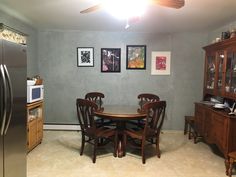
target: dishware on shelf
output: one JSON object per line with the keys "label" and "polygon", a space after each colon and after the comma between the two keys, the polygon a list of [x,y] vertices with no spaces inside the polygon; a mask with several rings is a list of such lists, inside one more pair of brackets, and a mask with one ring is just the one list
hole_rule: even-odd
{"label": "dishware on shelf", "polygon": [[219,109],[223,109],[227,107],[223,104],[216,104],[212,107]]}

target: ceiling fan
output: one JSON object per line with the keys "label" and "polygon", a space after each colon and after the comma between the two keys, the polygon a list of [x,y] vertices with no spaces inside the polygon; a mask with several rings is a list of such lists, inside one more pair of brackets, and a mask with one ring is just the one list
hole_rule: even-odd
{"label": "ceiling fan", "polygon": [[[185,4],[185,0],[149,0],[150,2],[150,4],[155,4],[153,5],[157,4],[158,5],[167,7],[172,8],[178,9],[184,6]],[[79,12],[82,14],[93,12],[97,10],[99,10],[103,8],[103,5],[102,4],[99,4],[95,5],[86,9],[85,9]]]}

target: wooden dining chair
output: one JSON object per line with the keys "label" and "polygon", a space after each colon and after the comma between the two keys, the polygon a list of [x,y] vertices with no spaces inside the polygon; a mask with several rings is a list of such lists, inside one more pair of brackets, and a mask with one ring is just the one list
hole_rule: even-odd
{"label": "wooden dining chair", "polygon": [[[146,93],[142,93],[140,94],[139,94],[137,98],[138,98],[139,102],[138,105],[139,103],[139,107],[137,111],[141,113],[141,112],[145,111],[143,109],[143,105],[146,103],[158,101],[160,100],[159,96],[155,95],[156,94]],[[143,120],[132,120],[127,123],[129,123],[134,125],[137,126],[133,128],[144,128],[144,124]]]}
{"label": "wooden dining chair", "polygon": [[77,112],[77,116],[80,124],[82,137],[82,141],[81,145],[80,154],[81,156],[83,154],[85,142],[92,144],[94,146],[93,159],[93,163],[97,162],[96,161],[96,153],[98,145],[99,139],[102,138],[109,139],[113,139],[114,145],[114,156],[116,156],[115,150],[116,148],[116,137],[117,137],[115,129],[113,129],[106,127],[102,127],[104,126],[97,127],[96,122],[94,119],[94,111],[98,110],[98,106],[93,102],[85,99],[81,99],[79,97],[76,101]]}
{"label": "wooden dining chair", "polygon": [[[98,109],[101,110],[103,109],[102,104],[103,104],[103,100],[105,97],[105,95],[103,93],[99,92],[90,92],[85,95],[85,99],[89,100],[97,104],[98,105]],[[97,126],[110,125],[112,124],[112,121],[110,120],[105,120],[102,118],[96,117],[95,120],[96,118],[96,122]]]}
{"label": "wooden dining chair", "polygon": [[161,155],[159,147],[159,138],[164,119],[166,106],[166,101],[156,101],[158,102],[153,102],[144,104],[143,107],[143,111],[145,111],[147,115],[144,122],[145,124],[143,129],[135,131],[136,130],[130,129],[125,130],[124,137],[124,142],[125,146],[123,147],[126,147],[127,140],[127,136],[134,142],[138,140],[139,141],[138,146],[133,146],[133,147],[141,149],[142,161],[144,165],[145,161],[145,144],[151,140],[151,143],[153,138],[155,138],[156,150],[157,157],[161,158],[160,157]]}
{"label": "wooden dining chair", "polygon": [[160,100],[159,96],[155,95],[156,94],[146,93],[142,93],[140,94],[139,94],[137,98],[139,99],[139,105],[140,107],[138,111],[142,112],[143,111],[143,107],[145,103],[153,102],[157,101],[161,101]]}
{"label": "wooden dining chair", "polygon": [[98,105],[98,109],[102,109],[103,100],[101,100],[105,98],[105,95],[103,93],[99,92],[90,92],[85,95],[85,99],[92,101]]}

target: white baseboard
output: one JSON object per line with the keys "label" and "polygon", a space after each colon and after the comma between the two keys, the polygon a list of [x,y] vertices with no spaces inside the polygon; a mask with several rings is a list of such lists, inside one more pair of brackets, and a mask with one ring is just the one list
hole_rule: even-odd
{"label": "white baseboard", "polygon": [[43,129],[46,130],[80,130],[80,126],[78,125],[70,125],[56,124],[44,124]]}

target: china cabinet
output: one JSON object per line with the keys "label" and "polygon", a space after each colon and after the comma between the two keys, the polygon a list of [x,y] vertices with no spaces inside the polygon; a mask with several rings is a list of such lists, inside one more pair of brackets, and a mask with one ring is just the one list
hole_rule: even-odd
{"label": "china cabinet", "polygon": [[205,64],[204,95],[204,99],[208,96],[220,96],[225,98],[234,99],[236,98],[236,37],[234,37],[214,44],[209,45],[203,48],[205,50],[206,54]]}
{"label": "china cabinet", "polygon": [[200,136],[204,139],[206,143],[211,144],[215,144],[225,157],[226,170],[229,163],[228,162],[228,153],[236,150],[236,115],[229,115],[230,110],[226,107],[219,108],[213,107],[212,98],[215,98],[222,103],[227,102],[228,106],[232,106],[236,99],[236,36],[204,47],[203,48],[205,51],[205,68],[204,79],[203,98],[203,102],[199,103],[195,103],[195,108],[194,125],[196,136],[194,137]]}
{"label": "china cabinet", "polygon": [[32,150],[34,148],[39,144],[42,142],[43,134],[43,101],[37,101],[39,102],[35,102],[28,104],[27,105],[27,119],[28,117],[27,126],[27,143],[28,151]]}

